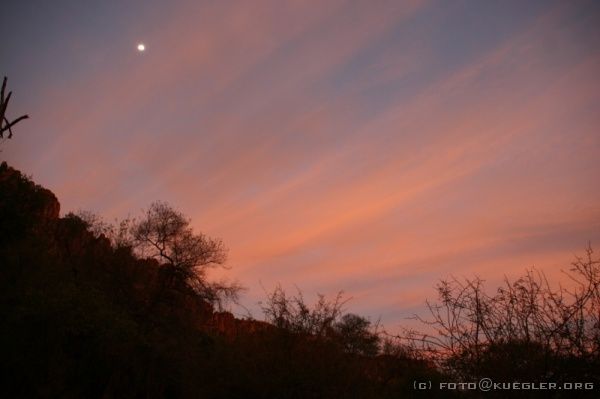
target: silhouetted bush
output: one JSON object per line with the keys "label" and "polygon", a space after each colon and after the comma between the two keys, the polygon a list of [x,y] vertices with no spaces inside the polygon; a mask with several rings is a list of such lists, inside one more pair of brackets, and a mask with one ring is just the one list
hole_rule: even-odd
{"label": "silhouetted bush", "polygon": [[437,287],[439,303],[428,303],[430,318],[415,317],[430,328],[425,332],[406,330],[397,338],[411,350],[433,361],[448,374],[461,381],[472,381],[485,377],[501,381],[553,382],[586,382],[600,384],[600,261],[594,258],[592,249],[588,247],[585,257],[576,259],[569,270],[565,272],[569,286],[552,287],[543,273],[532,271],[513,281],[508,280],[492,294],[485,292],[482,279],[444,280]]}

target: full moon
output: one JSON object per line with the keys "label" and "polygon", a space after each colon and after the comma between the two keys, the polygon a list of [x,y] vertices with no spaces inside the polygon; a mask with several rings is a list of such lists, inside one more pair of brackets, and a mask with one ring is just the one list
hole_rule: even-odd
{"label": "full moon", "polygon": [[145,50],[145,45],[143,43],[139,43],[137,46],[137,50],[140,52],[146,51]]}

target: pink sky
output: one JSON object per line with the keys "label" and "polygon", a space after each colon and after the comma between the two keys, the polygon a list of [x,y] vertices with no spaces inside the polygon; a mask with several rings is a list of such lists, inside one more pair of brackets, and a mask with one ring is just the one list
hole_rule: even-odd
{"label": "pink sky", "polygon": [[[59,24],[38,35],[44,49],[15,50],[6,71],[15,94],[14,113],[27,112],[32,118],[21,125],[14,140],[4,145],[2,157],[57,194],[63,211],[89,209],[109,219],[137,214],[155,200],[166,200],[191,217],[197,230],[222,238],[230,249],[229,271],[217,273],[240,280],[248,289],[241,303],[256,311],[256,304],[277,282],[292,290],[295,284],[309,295],[343,290],[353,298],[347,309],[382,321],[391,331],[434,295],[433,286],[441,277],[480,275],[494,287],[505,275],[516,276],[532,265],[556,277],[587,244],[600,245],[600,92],[599,11],[592,2],[485,5],[481,2],[312,2],[178,2],[168,9],[144,9],[125,22],[106,11],[96,23]],[[35,28],[22,24],[22,37],[37,37]],[[134,51],[138,40],[148,45],[145,54]]]}

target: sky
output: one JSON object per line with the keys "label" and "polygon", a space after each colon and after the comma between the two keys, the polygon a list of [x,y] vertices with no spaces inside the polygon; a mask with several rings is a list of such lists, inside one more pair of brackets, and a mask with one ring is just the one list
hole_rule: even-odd
{"label": "sky", "polygon": [[[8,116],[31,115],[16,127],[14,139],[3,143],[0,157],[58,195],[62,213],[87,209],[111,219],[137,215],[154,200],[165,200],[190,217],[196,230],[223,240],[229,249],[229,270],[212,273],[238,280],[247,287],[241,302],[260,318],[257,304],[277,283],[289,290],[302,289],[308,299],[318,292],[330,295],[342,289],[351,300],[345,307],[395,330],[413,313],[423,313],[425,300],[435,298],[434,286],[441,278],[481,276],[491,287],[534,266],[559,282],[562,272],[589,243],[600,252],[600,2],[594,1],[156,1],[7,1],[2,6],[0,73],[6,75],[13,94]],[[135,47],[143,41],[147,50],[141,54]]]}

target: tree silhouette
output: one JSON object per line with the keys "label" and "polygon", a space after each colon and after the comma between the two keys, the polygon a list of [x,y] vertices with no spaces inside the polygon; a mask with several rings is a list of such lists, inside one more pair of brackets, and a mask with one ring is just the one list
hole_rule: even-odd
{"label": "tree silhouette", "polygon": [[301,291],[299,289],[297,295],[289,296],[279,284],[268,296],[266,302],[261,304],[262,309],[267,321],[281,329],[287,330],[294,333],[323,337],[331,335],[334,324],[338,322],[343,314],[342,306],[348,301],[343,296],[343,292],[340,291],[333,299],[329,299],[320,293],[317,300],[312,307],[306,302]]}
{"label": "tree silhouette", "polygon": [[169,204],[162,202],[153,202],[144,217],[133,225],[132,232],[134,246],[141,255],[157,259],[165,268],[168,274],[168,283],[172,288],[182,284],[186,284],[205,300],[220,305],[222,300],[236,300],[241,287],[237,284],[223,281],[217,282],[209,282],[206,275],[207,269],[224,264],[227,256],[227,251],[221,240],[208,237],[201,233],[194,233],[189,220],[181,213],[173,209]]}
{"label": "tree silhouette", "polygon": [[433,359],[445,370],[462,378],[471,377],[524,377],[551,374],[555,382],[561,375],[565,378],[570,376],[598,378],[598,374],[590,371],[600,364],[600,260],[594,257],[590,246],[585,257],[578,257],[569,270],[564,273],[570,283],[567,288],[562,286],[554,287],[550,284],[543,273],[532,270],[514,281],[507,280],[493,293],[487,293],[480,278],[460,280],[455,278],[441,281],[437,287],[439,303],[427,302],[430,318],[413,317],[428,326],[429,331],[425,332],[407,329],[399,336],[400,340],[417,351]]}
{"label": "tree silhouette", "polygon": [[0,94],[0,139],[4,139],[4,132],[8,131],[8,139],[12,138],[13,133],[11,128],[19,122],[23,120],[28,118],[28,115],[23,115],[11,121],[7,118],[6,113],[7,107],[12,94],[12,92],[10,92],[5,96],[6,87],[7,83],[7,77],[4,77]]}
{"label": "tree silhouette", "polygon": [[375,356],[379,351],[380,336],[377,333],[377,328],[372,328],[371,322],[367,319],[356,314],[348,313],[341,317],[341,320],[334,324],[334,329],[338,339],[347,353],[370,356]]}

